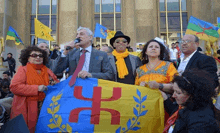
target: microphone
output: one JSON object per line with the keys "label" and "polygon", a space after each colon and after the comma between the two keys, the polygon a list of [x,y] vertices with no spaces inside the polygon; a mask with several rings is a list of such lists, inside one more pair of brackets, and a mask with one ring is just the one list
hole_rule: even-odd
{"label": "microphone", "polygon": [[74,43],[79,43],[81,41],[80,38],[76,38],[74,41]]}

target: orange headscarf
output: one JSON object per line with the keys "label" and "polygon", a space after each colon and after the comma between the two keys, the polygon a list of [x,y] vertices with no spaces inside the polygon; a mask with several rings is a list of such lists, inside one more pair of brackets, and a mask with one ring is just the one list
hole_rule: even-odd
{"label": "orange headscarf", "polygon": [[[26,71],[27,79],[27,84],[30,85],[43,85],[48,86],[49,84],[49,74],[47,72],[47,67],[44,65],[43,64],[39,65],[35,64],[27,63],[27,73]],[[45,98],[45,94],[42,92],[38,92],[38,97],[34,96],[30,99],[41,101]],[[39,70],[41,70],[41,73],[40,74],[36,71]]]}

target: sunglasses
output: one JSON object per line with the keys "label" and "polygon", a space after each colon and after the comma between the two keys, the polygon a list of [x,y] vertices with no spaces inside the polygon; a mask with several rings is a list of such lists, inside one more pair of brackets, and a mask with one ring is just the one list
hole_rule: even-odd
{"label": "sunglasses", "polygon": [[43,58],[43,55],[41,54],[37,55],[39,54],[31,54],[30,57],[36,58],[38,58],[36,57]]}

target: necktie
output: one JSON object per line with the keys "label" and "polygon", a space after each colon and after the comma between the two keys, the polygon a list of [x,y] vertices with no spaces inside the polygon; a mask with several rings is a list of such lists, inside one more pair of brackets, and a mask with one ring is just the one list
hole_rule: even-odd
{"label": "necktie", "polygon": [[182,109],[182,106],[179,106],[178,110],[167,120],[163,133],[168,133],[169,128],[174,124],[178,117],[179,110]]}
{"label": "necktie", "polygon": [[72,76],[71,81],[70,79],[69,85],[72,86],[75,84],[76,78],[78,74],[82,69],[85,61],[85,54],[86,50],[84,48],[82,51],[82,55],[81,55],[76,69],[73,75]]}

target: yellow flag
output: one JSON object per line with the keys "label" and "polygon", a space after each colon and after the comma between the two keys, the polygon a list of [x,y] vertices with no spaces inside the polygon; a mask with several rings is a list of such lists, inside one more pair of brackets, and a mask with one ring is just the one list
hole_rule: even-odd
{"label": "yellow flag", "polygon": [[35,36],[39,38],[51,41],[54,41],[53,37],[50,35],[50,33],[52,30],[48,27],[35,18]]}
{"label": "yellow flag", "polygon": [[116,32],[116,31],[107,30],[107,39],[109,39],[113,38]]}

